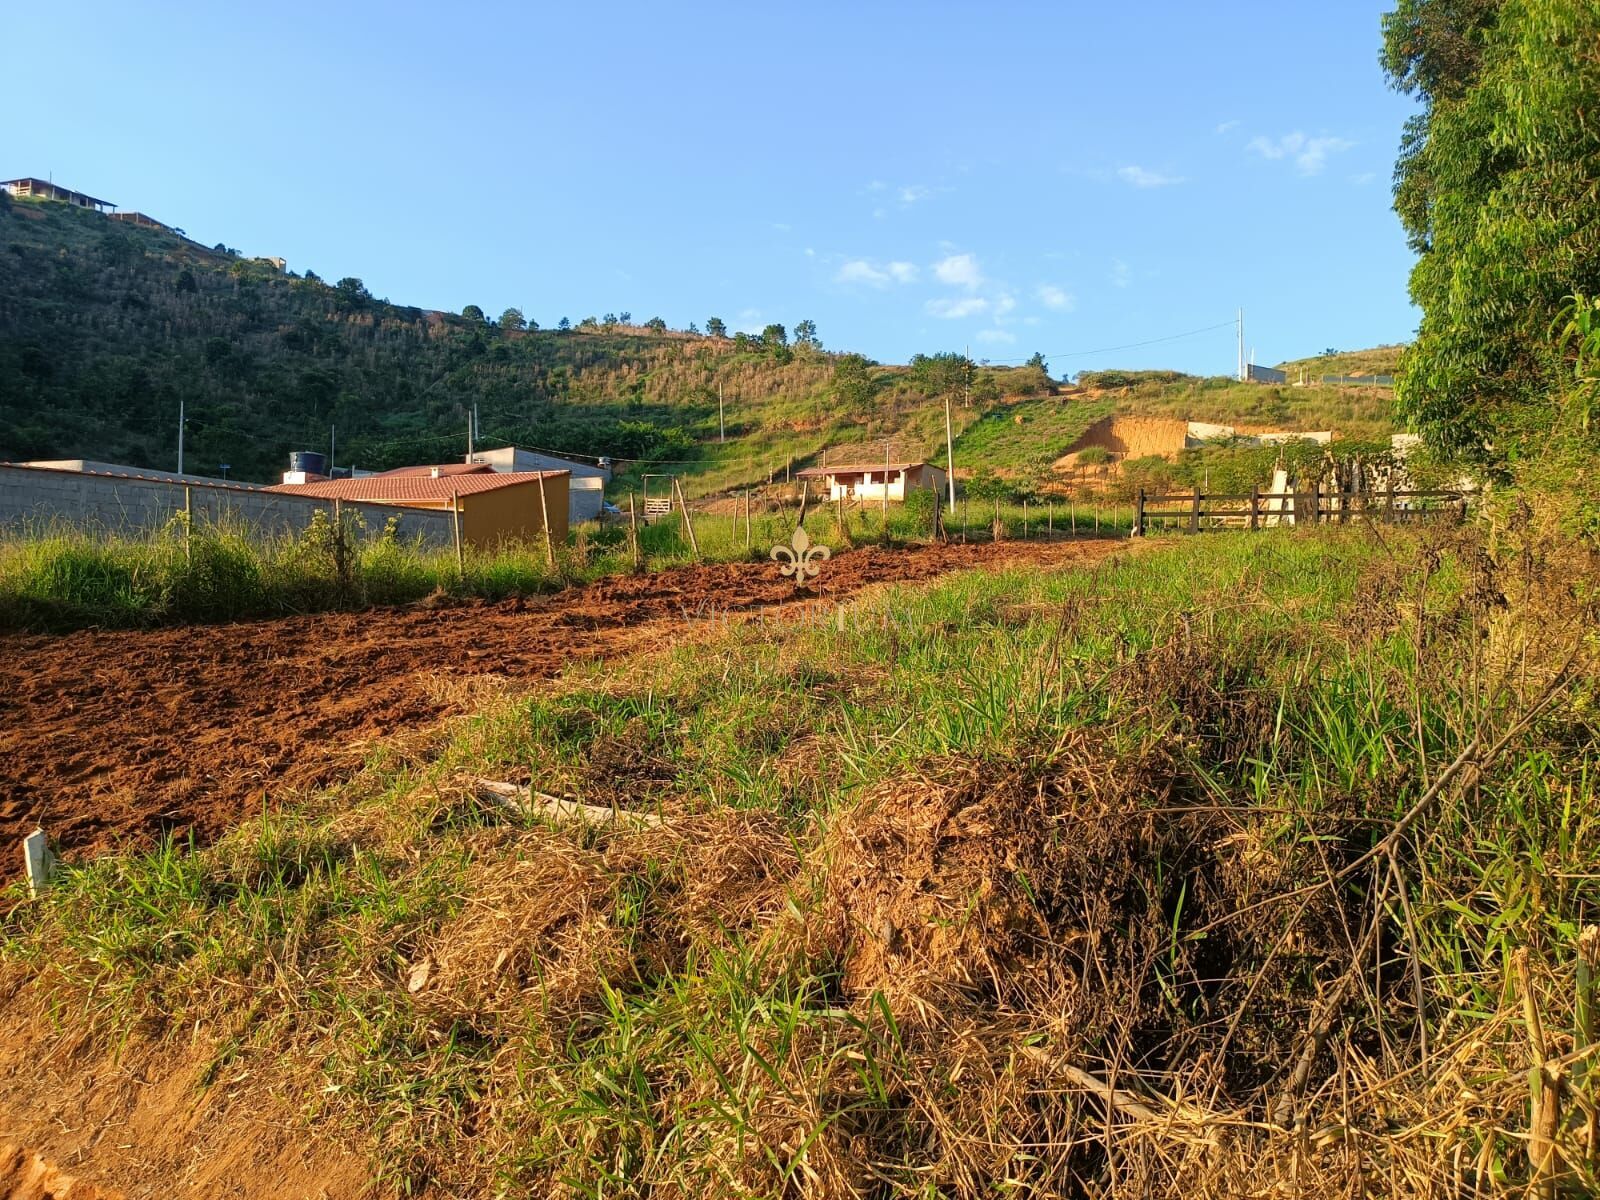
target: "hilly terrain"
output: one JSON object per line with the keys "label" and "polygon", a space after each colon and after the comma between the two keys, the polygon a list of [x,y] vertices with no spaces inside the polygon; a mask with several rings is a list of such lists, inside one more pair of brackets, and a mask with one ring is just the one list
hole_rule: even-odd
{"label": "hilly terrain", "polygon": [[0,459],[83,457],[167,469],[176,465],[177,408],[185,406],[187,469],[261,482],[276,478],[290,449],[326,449],[334,437],[337,463],[373,468],[458,458],[465,450],[468,413],[477,405],[480,445],[519,444],[618,460],[626,480],[652,468],[682,473],[691,495],[763,482],[828,450],[833,462],[854,455],[877,461],[888,441],[896,456],[944,460],[944,395],[952,395],[959,465],[1035,483],[1091,424],[1114,411],[1300,429],[1337,428],[1344,436],[1376,438],[1390,429],[1390,394],[1376,389],[1263,387],[1169,372],[1096,372],[1067,385],[1052,378],[1041,360],[1022,367],[992,367],[949,354],[918,356],[906,367],[824,350],[809,325],[733,337],[667,330],[663,322],[581,316],[566,330],[520,329],[518,313],[491,321],[474,307],[456,315],[392,304],[371,295],[358,278],[329,282],[161,230],[137,228],[61,204],[18,200],[0,204]]}

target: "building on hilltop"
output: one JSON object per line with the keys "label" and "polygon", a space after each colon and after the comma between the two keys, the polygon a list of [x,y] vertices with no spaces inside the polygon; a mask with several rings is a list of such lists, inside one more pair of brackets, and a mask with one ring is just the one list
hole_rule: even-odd
{"label": "building on hilltop", "polygon": [[56,185],[51,181],[29,177],[0,181],[0,186],[14,197],[53,200],[104,213],[114,208],[113,202],[96,198],[84,193]]}
{"label": "building on hilltop", "polygon": [[113,220],[124,222],[138,227],[176,234],[176,230],[166,224],[137,211],[120,211],[109,214]]}

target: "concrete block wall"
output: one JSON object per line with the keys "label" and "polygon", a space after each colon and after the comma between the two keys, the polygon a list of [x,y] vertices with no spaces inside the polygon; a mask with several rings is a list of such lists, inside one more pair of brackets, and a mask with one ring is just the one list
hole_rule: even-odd
{"label": "concrete block wall", "polygon": [[[59,523],[90,531],[126,534],[144,534],[160,529],[185,507],[185,485],[165,481],[0,464],[0,530],[12,533]],[[239,524],[264,537],[304,531],[318,511],[332,513],[331,501],[225,485],[194,484],[187,487],[195,523]],[[404,540],[420,539],[426,545],[445,546],[453,543],[452,519],[448,513],[385,505],[344,502],[342,513],[360,516],[368,538],[381,535],[391,517],[397,520],[397,533]]]}

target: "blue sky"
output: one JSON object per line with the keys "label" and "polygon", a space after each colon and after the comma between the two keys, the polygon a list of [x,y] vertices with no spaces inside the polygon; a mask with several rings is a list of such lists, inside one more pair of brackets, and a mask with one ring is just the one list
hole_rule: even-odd
{"label": "blue sky", "polygon": [[1230,373],[1236,355],[1231,327],[1141,347],[1086,354],[1229,322],[1240,305],[1258,362],[1409,339],[1417,321],[1404,289],[1411,258],[1388,202],[1393,153],[1411,102],[1386,90],[1377,62],[1381,3],[1306,3],[649,5],[384,5],[325,2],[260,5],[9,5],[0,52],[9,99],[0,126],[0,177],[40,173],[252,254],[278,254],[329,279],[357,274],[377,296],[436,309],[519,307],[542,324],[625,310],[681,327],[717,314],[736,329],[815,319],[825,345],[892,361],[948,348],[1003,362],[1044,350],[1057,374],[1118,364]]}

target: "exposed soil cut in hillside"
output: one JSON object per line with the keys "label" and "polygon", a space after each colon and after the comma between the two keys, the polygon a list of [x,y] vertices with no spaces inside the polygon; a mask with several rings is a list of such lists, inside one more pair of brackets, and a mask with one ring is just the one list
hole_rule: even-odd
{"label": "exposed soil cut in hillside", "polygon": [[[354,771],[377,739],[431,722],[452,709],[430,676],[548,678],[573,661],[623,654],[642,646],[657,646],[688,618],[794,604],[795,588],[769,563],[734,563],[615,578],[537,599],[318,615],[235,625],[136,631],[83,631],[60,637],[17,635],[0,637],[0,844],[9,847],[38,823],[72,856],[95,852],[130,839],[142,844],[169,830],[206,840],[298,789],[322,786]],[[960,568],[1012,560],[1045,563],[1091,560],[1115,550],[1113,541],[932,546],[905,550],[865,548],[834,556],[816,586],[822,599],[839,598],[876,583],[926,579]],[[20,855],[0,854],[0,882],[20,871]]]}

